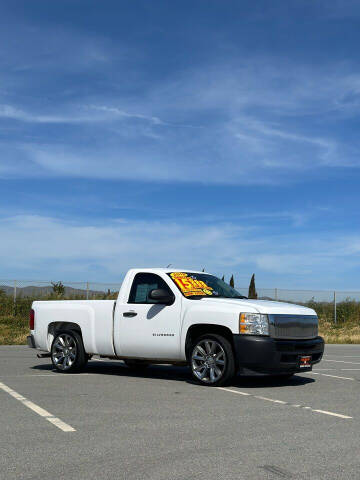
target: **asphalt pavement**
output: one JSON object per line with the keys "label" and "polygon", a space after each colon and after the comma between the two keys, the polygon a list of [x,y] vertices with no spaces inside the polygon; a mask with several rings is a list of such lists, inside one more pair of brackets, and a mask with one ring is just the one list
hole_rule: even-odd
{"label": "asphalt pavement", "polygon": [[0,480],[60,479],[193,480],[287,479],[360,479],[360,345],[328,345],[322,362],[310,373],[301,373],[290,379],[280,381],[265,377],[237,377],[229,388],[212,388],[200,386],[193,383],[187,368],[168,366],[152,366],[141,374],[134,373],[121,362],[93,358],[84,373],[68,375],[53,371],[49,359],[37,359],[35,351],[23,346],[0,346]]}

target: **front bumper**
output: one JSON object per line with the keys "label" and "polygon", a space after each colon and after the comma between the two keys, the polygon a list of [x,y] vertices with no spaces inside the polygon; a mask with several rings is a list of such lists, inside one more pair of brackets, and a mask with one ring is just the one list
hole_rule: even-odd
{"label": "front bumper", "polygon": [[307,370],[299,367],[299,362],[300,356],[312,355],[312,365],[320,362],[324,351],[324,341],[322,337],[318,337],[308,340],[283,340],[262,336],[254,336],[238,334],[234,334],[234,344],[237,363],[239,370],[248,369],[260,373],[293,373]]}
{"label": "front bumper", "polygon": [[29,335],[28,337],[27,335],[27,343],[30,348],[36,348],[34,339],[33,335]]}

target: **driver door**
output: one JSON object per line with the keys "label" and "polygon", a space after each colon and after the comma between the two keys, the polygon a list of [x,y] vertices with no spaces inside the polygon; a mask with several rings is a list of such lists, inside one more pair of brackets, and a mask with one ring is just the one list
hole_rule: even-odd
{"label": "driver door", "polygon": [[[135,274],[127,304],[120,305],[116,312],[114,336],[117,347],[117,355],[136,358],[176,360],[180,358],[180,333],[181,299],[160,276],[152,273],[144,272]],[[150,290],[162,288],[176,297],[172,305],[161,304],[154,300],[149,299]]]}

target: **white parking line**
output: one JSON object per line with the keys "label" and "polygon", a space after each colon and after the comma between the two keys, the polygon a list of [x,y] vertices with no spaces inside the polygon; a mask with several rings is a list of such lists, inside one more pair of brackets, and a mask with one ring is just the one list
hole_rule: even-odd
{"label": "white parking line", "polygon": [[316,368],[316,371],[319,372],[326,372],[330,371],[333,372],[337,372],[338,369],[334,368]]}
{"label": "white parking line", "polygon": [[336,413],[323,410],[317,409],[312,409],[313,412],[322,413],[328,415],[337,417],[347,419],[351,419],[352,417],[341,414]]}
{"label": "white parking line", "polygon": [[[360,358],[360,355],[341,355],[342,358]],[[339,357],[340,355],[331,354],[327,354],[326,357],[329,356],[334,356]]]}
{"label": "white parking line", "polygon": [[249,396],[258,399],[271,402],[289,406],[290,407],[294,407],[312,411],[313,412],[337,417],[345,419],[352,419],[353,417],[324,410],[314,409],[312,407],[295,404],[287,403],[289,402],[274,399],[247,393],[247,392],[236,391],[229,388],[223,387],[217,387],[217,389],[237,394]]}
{"label": "white parking line", "polygon": [[27,399],[6,385],[0,382],[0,389],[7,393],[40,416],[45,418],[48,421],[53,424],[60,429],[65,432],[72,432],[77,431],[72,427],[65,423],[60,419],[52,415],[51,413],[39,406]]}
{"label": "white parking line", "polygon": [[262,400],[269,401],[275,403],[283,404],[287,404],[287,402],[279,400],[273,399],[266,397],[260,396],[256,396],[254,397]]}
{"label": "white parking line", "polygon": [[342,371],[359,371],[360,369],[360,368],[347,368],[343,369],[339,369]]}
{"label": "white parking line", "polygon": [[315,375],[318,375],[330,377],[340,379],[349,380],[354,381],[356,379],[349,377],[345,377],[339,376],[328,374],[319,373],[315,372],[307,372],[307,373]]}
{"label": "white parking line", "polygon": [[351,364],[360,365],[360,363],[358,362],[352,362],[340,360],[335,360],[325,359],[321,360],[324,361],[329,362],[342,363]]}
{"label": "white parking line", "polygon": [[339,369],[333,368],[316,368],[317,371],[340,371],[360,371],[360,368],[337,368]]}

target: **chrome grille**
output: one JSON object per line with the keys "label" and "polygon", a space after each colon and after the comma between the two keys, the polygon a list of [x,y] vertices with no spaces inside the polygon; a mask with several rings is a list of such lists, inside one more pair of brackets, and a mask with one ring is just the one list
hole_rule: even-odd
{"label": "chrome grille", "polygon": [[282,339],[308,339],[316,337],[318,334],[318,320],[317,316],[303,315],[283,315],[277,314],[275,315],[268,315],[269,319],[269,332],[271,337]]}

